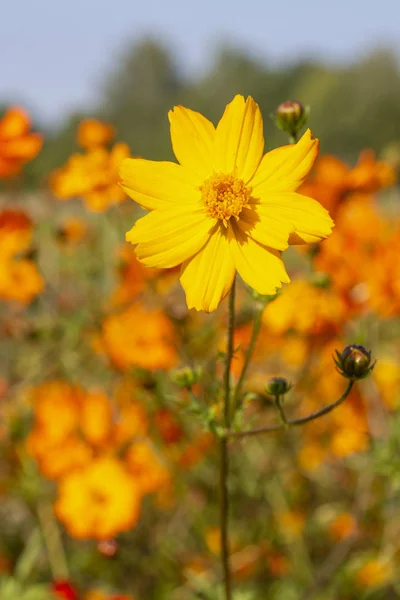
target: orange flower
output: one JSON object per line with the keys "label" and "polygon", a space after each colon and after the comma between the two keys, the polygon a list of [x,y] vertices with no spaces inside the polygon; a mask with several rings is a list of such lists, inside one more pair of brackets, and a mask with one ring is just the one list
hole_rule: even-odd
{"label": "orange flower", "polygon": [[374,151],[367,149],[361,152],[357,164],[353,169],[336,157],[331,155],[325,155],[320,157],[315,166],[312,177],[299,189],[301,193],[309,195],[317,200],[334,215],[339,207],[350,192],[374,193],[380,189],[393,185],[396,180],[396,171],[389,162],[381,161],[376,161]]}
{"label": "orange flower", "polygon": [[377,386],[383,402],[390,410],[394,410],[398,408],[400,400],[400,361],[392,356],[386,356],[379,356],[379,360],[376,365],[373,371],[373,377]]}
{"label": "orange flower", "polygon": [[102,212],[108,209],[111,205],[123,202],[127,198],[119,185],[118,167],[121,161],[129,156],[129,149],[126,144],[118,143],[109,151],[102,147],[97,147],[90,150],[85,154],[75,154],[71,156],[65,165],[52,173],[50,180],[50,185],[55,196],[62,201],[74,197],[82,197],[87,207],[94,212]]}
{"label": "orange flower", "polygon": [[177,357],[174,345],[174,331],[171,323],[165,315],[159,310],[147,310],[141,305],[135,304],[121,312],[109,316],[103,321],[102,338],[104,348],[116,366],[123,370],[135,366],[150,370],[172,368],[176,362]]}
{"label": "orange flower", "polygon": [[343,513],[339,514],[329,526],[329,532],[331,536],[335,541],[339,541],[354,534],[357,530],[357,523],[353,515],[344,511]]}
{"label": "orange flower", "polygon": [[383,188],[392,186],[396,181],[396,171],[390,163],[383,161],[377,161],[373,150],[369,149],[365,149],[360,153],[357,165],[348,175],[347,180],[347,184],[350,189],[368,192],[375,192]]}
{"label": "orange flower", "polygon": [[133,300],[145,290],[147,282],[153,279],[161,270],[147,268],[139,262],[132,246],[125,243],[119,250],[119,256],[120,262],[118,272],[119,284],[113,295],[112,302],[117,305],[127,304]]}
{"label": "orange flower", "polygon": [[266,307],[263,314],[263,323],[272,334],[279,335],[293,329],[301,334],[319,336],[323,334],[331,334],[337,332],[345,321],[346,315],[346,306],[342,299],[331,290],[311,284],[304,280],[293,281],[275,300]]}
{"label": "orange flower", "polygon": [[356,578],[359,585],[366,588],[372,588],[381,586],[388,582],[392,574],[392,568],[389,562],[377,559],[372,559],[367,561],[357,573]]}
{"label": "orange flower", "polygon": [[302,534],[304,528],[305,522],[305,516],[303,512],[297,511],[292,511],[288,510],[277,514],[277,519],[280,527],[284,533],[288,537],[293,538],[297,537]]}
{"label": "orange flower", "polygon": [[[398,227],[392,235],[387,235],[385,239],[375,246],[365,278],[368,284],[369,298],[368,297],[370,307],[383,317],[388,317],[400,314],[400,262],[398,258],[400,250],[400,230]],[[394,224],[399,227],[400,223],[398,222]]]}
{"label": "orange flower", "polygon": [[29,303],[35,296],[41,292],[44,286],[43,280],[34,263],[28,258],[20,258],[15,255],[28,251],[32,237],[32,223],[29,217],[22,211],[10,210],[6,209],[0,213],[0,298],[18,301],[23,304]]}
{"label": "orange flower", "polygon": [[130,245],[126,244],[119,249],[119,263],[117,272],[119,283],[112,297],[112,303],[116,305],[121,305],[130,303],[146,290],[154,288],[158,293],[162,294],[168,291],[172,284],[178,280],[179,272],[178,268],[165,269],[147,268],[137,259],[134,248]]}
{"label": "orange flower", "polygon": [[147,441],[136,442],[130,446],[125,455],[126,466],[128,470],[134,478],[142,494],[150,494],[163,487],[170,481],[170,472],[162,458],[156,452],[152,445]]}
{"label": "orange flower", "polygon": [[86,222],[76,217],[70,217],[65,219],[60,227],[57,232],[58,238],[61,242],[69,245],[73,245],[79,243],[86,235],[88,231],[88,226]]}
{"label": "orange flower", "polygon": [[56,515],[72,536],[81,539],[91,538],[100,539],[109,539],[124,531],[128,531],[138,521],[141,496],[138,485],[125,469],[121,462],[110,457],[103,457],[95,460],[86,467],[80,470],[71,472],[59,483],[58,496],[55,506]]}
{"label": "orange flower", "polygon": [[78,145],[86,149],[91,149],[108,144],[115,136],[115,129],[110,125],[92,118],[88,118],[81,121],[78,127],[77,140]]}
{"label": "orange flower", "polygon": [[80,411],[80,420],[79,422],[81,431],[87,441],[94,446],[100,446],[106,443],[111,434],[112,416],[112,412],[110,402],[106,395],[101,392],[92,392],[86,394],[85,398]]}
{"label": "orange flower", "polygon": [[42,136],[37,133],[29,133],[30,127],[30,120],[28,114],[21,108],[11,106],[0,121],[0,179],[17,175],[25,164],[34,158],[39,152],[42,146],[43,142]]}

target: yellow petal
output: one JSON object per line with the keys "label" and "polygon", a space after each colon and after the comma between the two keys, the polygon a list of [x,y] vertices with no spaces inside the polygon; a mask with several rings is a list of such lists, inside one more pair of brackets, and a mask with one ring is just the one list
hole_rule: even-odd
{"label": "yellow petal", "polygon": [[126,240],[137,245],[136,254],[139,260],[148,267],[170,268],[182,263],[197,253],[207,241],[210,231],[215,224],[215,220],[210,219],[204,209],[199,208],[191,210],[186,207],[173,207],[154,211],[137,221],[133,228],[126,235]]}
{"label": "yellow petal", "polygon": [[234,173],[241,179],[246,182],[250,180],[256,171],[260,163],[264,149],[263,124],[261,112],[258,106],[250,96],[245,101],[243,96],[237,95],[230,104],[228,104],[216,130],[214,145],[214,171],[225,173]]}
{"label": "yellow petal", "polygon": [[282,282],[289,284],[290,280],[287,274],[279,252],[258,243],[235,227],[235,229],[230,229],[231,234],[230,245],[237,271],[245,282],[260,294],[271,295],[276,294],[276,289],[281,287]]}
{"label": "yellow petal", "polygon": [[274,210],[264,206],[254,204],[251,209],[244,209],[241,211],[237,226],[242,232],[248,235],[261,244],[282,251],[288,248],[288,240],[289,236],[294,230],[294,228],[287,218],[275,214]]}
{"label": "yellow petal", "polygon": [[175,156],[181,165],[198,174],[204,179],[208,177],[213,169],[212,158],[213,142],[215,134],[215,128],[213,124],[201,114],[181,106],[176,106],[173,111],[168,112],[172,144]]}
{"label": "yellow petal", "polygon": [[206,245],[190,260],[183,264],[180,281],[186,293],[186,299],[188,307],[211,312],[215,310],[228,293],[232,285],[235,274],[235,269],[226,229],[217,225]]}
{"label": "yellow petal", "polygon": [[266,195],[272,191],[295,191],[306,178],[314,164],[319,152],[319,143],[318,139],[312,139],[310,130],[307,130],[297,144],[285,146],[273,150],[265,154],[255,175],[251,182],[254,197],[259,198]]}
{"label": "yellow petal", "polygon": [[292,225],[294,232],[289,239],[289,244],[304,243],[311,243],[318,242],[327,237],[331,232],[334,224],[328,212],[320,203],[313,199],[294,192],[284,193],[269,195],[262,203],[262,210],[269,210],[275,215],[284,219]]}
{"label": "yellow petal", "polygon": [[157,208],[163,208],[173,205],[195,202],[201,195],[197,188],[199,184],[194,176],[180,165],[170,162],[160,162],[147,160],[139,158],[126,158],[120,165],[119,173],[122,180],[121,186],[127,194],[145,209],[150,210]]}

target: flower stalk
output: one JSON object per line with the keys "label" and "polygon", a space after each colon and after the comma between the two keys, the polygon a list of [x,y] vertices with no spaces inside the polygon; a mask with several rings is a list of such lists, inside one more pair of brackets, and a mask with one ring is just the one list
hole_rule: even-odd
{"label": "flower stalk", "polygon": [[[228,439],[223,437],[220,441],[220,518],[221,540],[221,555],[224,585],[224,590],[225,600],[232,600],[232,581],[229,556],[229,492],[228,488],[229,466]],[[235,301],[235,282],[234,280],[229,297],[229,306],[227,348],[225,361],[224,384],[224,425],[229,430],[231,423],[231,377],[230,373],[232,360],[234,352]]]}

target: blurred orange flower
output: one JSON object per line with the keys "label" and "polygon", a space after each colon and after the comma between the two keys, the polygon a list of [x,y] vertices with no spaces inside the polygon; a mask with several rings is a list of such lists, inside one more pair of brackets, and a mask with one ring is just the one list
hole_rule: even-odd
{"label": "blurred orange flower", "polygon": [[82,539],[94,537],[98,539],[109,539],[121,532],[129,530],[136,522],[139,516],[141,494],[137,483],[128,473],[120,461],[111,457],[104,457],[94,460],[84,468],[70,473],[60,481],[58,492],[58,496],[55,506],[56,515],[73,537]]}
{"label": "blurred orange flower", "polygon": [[390,562],[377,559],[372,559],[367,561],[357,573],[356,575],[356,579],[359,585],[363,587],[370,588],[378,587],[388,582],[392,574],[392,566]]}
{"label": "blurred orange flower", "polygon": [[118,167],[122,160],[130,155],[128,146],[123,143],[116,143],[110,151],[103,147],[98,147],[88,150],[86,154],[73,154],[64,166],[53,171],[50,178],[50,186],[55,196],[62,201],[75,197],[82,197],[88,209],[94,212],[102,212],[106,210],[112,205],[121,203],[127,198],[119,185]]}
{"label": "blurred orange flower", "polygon": [[120,313],[110,315],[103,321],[102,334],[102,341],[105,350],[115,365],[122,370],[135,366],[148,370],[163,369],[169,369],[175,365],[177,358],[176,350],[174,345],[175,337],[172,324],[166,316],[159,310],[146,310],[142,305],[134,304]]}
{"label": "blurred orange flower", "polygon": [[336,211],[346,198],[350,192],[374,193],[380,189],[393,185],[396,181],[396,171],[390,163],[376,160],[374,152],[369,149],[361,151],[357,164],[353,169],[336,157],[331,155],[322,155],[316,163],[311,179],[307,180],[300,189],[300,192],[309,195],[317,200],[336,217]]}
{"label": "blurred orange flower", "polygon": [[74,245],[80,242],[86,235],[88,231],[88,224],[80,218],[74,217],[69,217],[64,220],[60,226],[57,231],[57,236],[60,242],[64,243],[67,245]]}
{"label": "blurred orange flower", "polygon": [[22,253],[28,253],[32,238],[33,225],[29,217],[22,211],[5,209],[0,214],[0,298],[10,301],[14,300],[24,304],[31,302],[35,296],[43,290],[44,282],[35,264],[28,256]]}
{"label": "blurred orange flower", "polygon": [[31,122],[28,115],[21,107],[10,107],[0,121],[0,179],[14,176],[18,174],[24,165],[35,157],[39,152],[43,143],[43,139],[41,135],[37,133],[30,133]]}
{"label": "blurred orange flower", "polygon": [[110,125],[92,118],[88,118],[81,121],[78,127],[77,140],[78,145],[88,150],[101,146],[106,145],[115,137],[115,129]]}
{"label": "blurred orange flower", "polygon": [[340,329],[346,318],[346,306],[342,299],[331,290],[307,282],[299,279],[293,282],[272,302],[265,309],[262,317],[264,326],[274,334],[279,335],[289,331],[294,330],[304,335],[320,336],[324,334],[334,334]]}
{"label": "blurred orange flower", "polygon": [[343,513],[339,514],[329,526],[329,533],[334,540],[337,541],[344,539],[349,536],[354,534],[357,530],[357,523],[353,515],[344,511]]}

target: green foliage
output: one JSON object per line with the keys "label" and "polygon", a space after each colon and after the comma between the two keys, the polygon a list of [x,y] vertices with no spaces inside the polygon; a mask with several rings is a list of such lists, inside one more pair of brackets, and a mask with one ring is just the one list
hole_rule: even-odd
{"label": "green foliage", "polygon": [[0,596],[1,600],[53,600],[53,596],[50,592],[47,586],[39,585],[31,585],[26,587],[24,586],[16,580],[10,577],[0,577]]}

